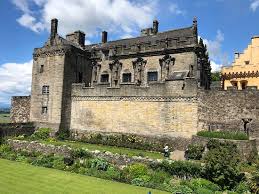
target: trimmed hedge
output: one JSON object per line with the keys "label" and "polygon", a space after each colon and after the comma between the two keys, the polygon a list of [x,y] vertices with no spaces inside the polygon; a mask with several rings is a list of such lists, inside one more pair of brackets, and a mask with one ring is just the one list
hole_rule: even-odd
{"label": "trimmed hedge", "polygon": [[237,132],[221,131],[200,131],[196,134],[199,136],[213,138],[227,139],[238,140],[249,140],[249,138],[245,133],[241,132]]}

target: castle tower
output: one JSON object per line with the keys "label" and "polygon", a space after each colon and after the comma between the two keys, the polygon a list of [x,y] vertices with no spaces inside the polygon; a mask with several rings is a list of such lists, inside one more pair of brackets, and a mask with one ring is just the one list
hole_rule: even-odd
{"label": "castle tower", "polygon": [[72,83],[88,83],[91,79],[89,71],[90,70],[89,66],[88,53],[84,52],[84,33],[79,31],[76,32],[67,36],[67,40],[58,35],[58,19],[51,19],[51,25],[50,36],[48,40],[42,48],[38,48],[34,49],[33,58],[32,83],[31,100],[30,121],[35,122],[38,127],[49,127],[57,130],[61,128],[65,128],[69,129],[71,108],[71,91]]}

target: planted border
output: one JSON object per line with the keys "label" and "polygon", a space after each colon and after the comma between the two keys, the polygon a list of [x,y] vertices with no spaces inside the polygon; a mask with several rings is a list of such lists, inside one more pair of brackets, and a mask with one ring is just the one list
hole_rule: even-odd
{"label": "planted border", "polygon": [[226,139],[237,140],[249,140],[249,138],[245,133],[241,132],[237,132],[221,131],[200,131],[197,133],[197,137],[198,136],[213,138]]}

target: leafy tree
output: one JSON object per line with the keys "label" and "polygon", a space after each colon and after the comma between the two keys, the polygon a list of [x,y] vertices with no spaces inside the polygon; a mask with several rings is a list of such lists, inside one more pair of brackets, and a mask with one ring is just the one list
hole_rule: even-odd
{"label": "leafy tree", "polygon": [[211,80],[214,81],[220,81],[221,80],[220,76],[220,72],[215,72],[211,73]]}
{"label": "leafy tree", "polygon": [[204,158],[205,160],[204,176],[209,180],[219,185],[224,189],[230,189],[234,188],[243,178],[244,176],[245,175],[240,172],[239,167],[238,167],[241,161],[240,156],[238,152],[237,147],[235,144],[231,143],[214,142],[216,146],[212,146],[210,141],[210,143],[209,150],[205,156]]}

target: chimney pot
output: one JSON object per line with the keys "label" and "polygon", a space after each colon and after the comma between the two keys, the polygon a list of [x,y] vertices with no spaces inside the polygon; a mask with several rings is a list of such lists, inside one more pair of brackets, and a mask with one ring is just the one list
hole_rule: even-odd
{"label": "chimney pot", "polygon": [[156,34],[158,33],[159,22],[156,20],[154,20],[153,23],[153,33]]}
{"label": "chimney pot", "polygon": [[107,42],[107,38],[108,34],[106,31],[103,31],[102,34],[102,43],[106,43]]}
{"label": "chimney pot", "polygon": [[58,24],[58,20],[55,18],[51,20],[51,37],[52,39],[56,36],[57,32]]}

